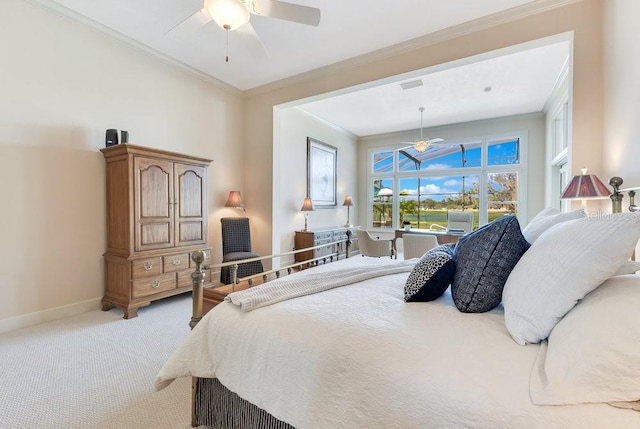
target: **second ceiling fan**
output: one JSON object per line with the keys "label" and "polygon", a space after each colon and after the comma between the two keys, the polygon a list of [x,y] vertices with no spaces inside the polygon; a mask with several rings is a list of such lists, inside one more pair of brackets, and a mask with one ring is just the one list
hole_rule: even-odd
{"label": "second ceiling fan", "polygon": [[427,139],[423,138],[423,117],[424,107],[419,107],[421,121],[420,126],[420,138],[414,142],[404,142],[400,143],[408,145],[395,150],[400,151],[412,148],[420,153],[424,152],[431,146],[436,144],[440,144],[445,141],[441,138]]}

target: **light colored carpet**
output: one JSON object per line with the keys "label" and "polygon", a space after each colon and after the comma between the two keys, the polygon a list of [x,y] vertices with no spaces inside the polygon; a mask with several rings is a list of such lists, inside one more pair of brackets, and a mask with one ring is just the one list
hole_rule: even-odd
{"label": "light colored carpet", "polygon": [[161,300],[139,310],[137,319],[122,320],[122,311],[116,309],[105,312],[97,310],[53,322],[0,335],[0,428],[37,428],[41,429],[106,428],[146,429],[151,428],[190,428],[190,379],[180,379],[162,391],[155,392],[153,383],[157,372],[189,332],[188,324],[191,314],[191,295],[187,294]]}

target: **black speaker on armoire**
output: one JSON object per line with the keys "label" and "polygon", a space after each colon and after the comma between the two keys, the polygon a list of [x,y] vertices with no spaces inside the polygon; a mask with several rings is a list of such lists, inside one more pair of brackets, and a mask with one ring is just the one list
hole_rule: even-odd
{"label": "black speaker on armoire", "polygon": [[105,143],[106,147],[112,146],[118,144],[118,130],[116,129],[107,129],[106,132],[106,136]]}

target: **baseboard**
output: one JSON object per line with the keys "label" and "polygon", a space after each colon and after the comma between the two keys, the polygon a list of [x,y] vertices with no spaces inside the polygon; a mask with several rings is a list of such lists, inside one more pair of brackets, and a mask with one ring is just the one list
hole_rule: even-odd
{"label": "baseboard", "polygon": [[71,316],[93,310],[101,309],[101,298],[97,298],[51,309],[26,314],[6,319],[0,320],[0,333],[4,333],[49,322]]}

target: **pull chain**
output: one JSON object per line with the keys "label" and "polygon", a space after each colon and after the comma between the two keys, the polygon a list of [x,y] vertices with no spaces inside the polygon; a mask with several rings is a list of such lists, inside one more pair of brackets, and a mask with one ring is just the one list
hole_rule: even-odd
{"label": "pull chain", "polygon": [[230,27],[228,24],[225,24],[223,28],[225,29],[226,35],[226,55],[225,59],[228,64],[229,61],[229,54],[228,56],[229,48],[228,38]]}

